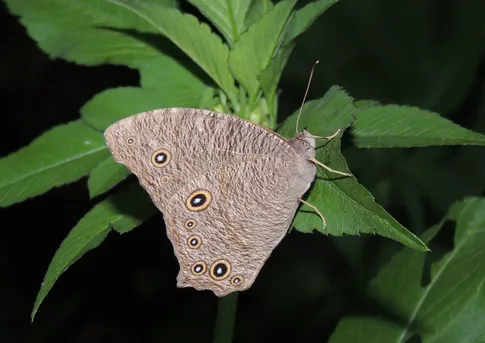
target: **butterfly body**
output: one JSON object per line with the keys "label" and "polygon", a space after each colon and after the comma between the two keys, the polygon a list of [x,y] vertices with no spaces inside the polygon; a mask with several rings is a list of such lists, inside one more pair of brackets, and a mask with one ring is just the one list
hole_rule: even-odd
{"label": "butterfly body", "polygon": [[180,271],[177,278],[179,287],[193,287],[200,290],[209,289],[219,296],[249,288],[273,250],[287,233],[299,204],[299,200],[309,188],[315,177],[316,166],[307,159],[314,156],[315,142],[311,135],[305,131],[288,140],[269,130],[237,117],[201,109],[171,108],[146,112],[123,119],[112,125],[105,131],[105,138],[115,160],[126,165],[138,178],[140,183],[147,191],[154,203],[163,214],[167,229],[167,234],[173,245],[175,254],[180,264]]}

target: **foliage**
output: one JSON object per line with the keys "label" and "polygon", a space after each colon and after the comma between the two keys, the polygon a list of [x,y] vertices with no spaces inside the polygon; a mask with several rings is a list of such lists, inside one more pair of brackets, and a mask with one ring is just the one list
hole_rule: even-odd
{"label": "foliage", "polygon": [[[307,30],[318,17],[335,4],[336,0],[318,0],[298,8],[296,0],[283,0],[274,4],[268,0],[188,0],[215,29],[191,14],[182,12],[174,0],[87,0],[83,1],[37,0],[5,0],[11,12],[17,15],[41,49],[51,56],[83,65],[117,64],[136,69],[140,76],[140,87],[119,87],[104,90],[96,95],[80,109],[81,119],[58,126],[44,133],[25,148],[0,159],[0,204],[5,207],[44,193],[50,189],[86,177],[91,198],[107,194],[75,226],[58,249],[47,271],[32,312],[33,317],[47,294],[61,274],[88,251],[98,246],[107,236],[111,228],[121,233],[131,231],[156,212],[145,193],[135,183],[111,195],[111,190],[130,175],[128,170],[112,161],[102,137],[103,130],[117,120],[136,113],[163,107],[197,107],[232,113],[275,130],[287,137],[293,136],[298,114],[297,109],[278,126],[278,83],[293,51],[298,37]],[[422,332],[423,342],[437,340],[446,331],[449,341],[476,341],[485,337],[478,324],[466,338],[460,325],[469,317],[483,318],[481,287],[484,276],[479,248],[485,239],[480,233],[485,224],[480,214],[485,211],[482,198],[468,198],[455,204],[447,217],[457,223],[454,250],[432,265],[431,282],[423,287],[419,283],[428,244],[442,227],[442,223],[430,229],[420,237],[408,230],[389,214],[356,178],[341,178],[322,169],[306,199],[325,214],[327,227],[324,233],[335,236],[371,233],[392,239],[406,245],[379,273],[369,286],[369,290],[406,320],[403,326],[373,317],[342,320],[331,338],[331,342],[376,341],[394,341],[405,342],[413,332]],[[485,136],[467,129],[431,111],[416,107],[391,104],[382,105],[376,101],[355,101],[341,87],[333,86],[319,99],[307,102],[302,109],[300,126],[319,136],[328,136],[341,129],[340,135],[317,150],[317,158],[334,169],[350,172],[341,150],[341,137],[350,127],[354,155],[366,156],[369,148],[402,148],[456,145],[485,145]],[[321,231],[321,220],[303,205],[294,220],[295,230],[306,233]],[[186,65],[167,54],[167,39],[176,45],[190,60]],[[457,277],[467,280],[463,286],[447,291],[444,286]],[[366,165],[354,173],[365,179],[378,166]],[[410,189],[399,193],[410,198],[416,195]],[[134,200],[137,206],[126,206]]]}

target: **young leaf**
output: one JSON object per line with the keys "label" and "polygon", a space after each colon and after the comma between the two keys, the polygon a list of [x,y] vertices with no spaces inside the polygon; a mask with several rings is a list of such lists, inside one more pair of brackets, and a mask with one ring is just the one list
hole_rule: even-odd
{"label": "young leaf", "polygon": [[0,206],[7,206],[43,193],[50,189],[76,180],[87,174],[90,170],[109,155],[103,136],[88,126],[80,120],[58,126],[44,133],[27,146],[14,153],[0,159]]}
{"label": "young leaf", "polygon": [[[423,274],[426,255],[406,248],[397,253],[370,284],[369,293],[378,298],[379,302],[390,310],[404,319],[399,323],[383,317],[354,317],[341,320],[330,340],[331,343],[356,342],[373,342],[377,343],[406,342],[410,336],[417,332],[420,337],[420,342],[461,343],[482,342],[484,337],[485,317],[485,294],[482,287],[485,282],[485,248],[485,198],[470,197],[456,203],[451,208],[447,218],[456,222],[453,250],[431,265],[431,278],[429,283],[423,285]],[[428,230],[422,237],[424,241],[430,241],[441,228],[443,223]]]}
{"label": "young leaf", "polygon": [[244,21],[250,5],[252,1],[250,0],[190,0],[188,1],[198,8],[204,16],[208,18],[221,33],[231,47],[238,39],[243,31],[244,32],[246,28]]}
{"label": "young leaf", "polygon": [[162,6],[150,2],[138,0],[131,0],[128,2],[121,0],[106,0],[127,8],[136,13],[146,20],[154,27],[173,42],[203,69],[235,103],[237,91],[227,63],[229,54],[228,47],[224,44],[218,36],[213,33],[208,25],[199,22],[196,17],[188,14],[183,14],[177,10]]}
{"label": "young leaf", "polygon": [[129,176],[131,172],[122,164],[116,162],[111,158],[113,157],[109,157],[100,163],[90,172],[88,180],[88,186],[90,197],[93,198],[109,190],[117,184]]}
{"label": "young leaf", "polygon": [[167,107],[174,107],[191,103],[190,101],[184,102],[182,98],[171,97],[171,93],[162,93],[158,90],[133,87],[118,87],[120,88],[107,89],[96,95],[82,107],[80,111],[83,119],[92,126],[98,130],[103,131],[114,122],[131,115],[150,110]]}
{"label": "young leaf", "polygon": [[[154,28],[136,15],[125,9],[119,8],[112,4],[97,0],[70,1],[58,0],[21,0],[6,0],[7,5],[11,12],[19,16],[23,25],[27,27],[29,35],[37,41],[41,49],[46,52],[52,57],[58,57],[81,64],[92,65],[106,63],[122,64],[136,68],[144,60],[160,54],[153,46],[125,33],[119,30],[134,30],[145,33],[152,34],[156,32]],[[174,1],[160,0],[161,3],[170,4]]]}
{"label": "young leaf", "polygon": [[[326,218],[327,224],[325,232],[334,235],[341,235],[345,234],[356,235],[360,233],[376,233],[382,236],[387,237],[419,250],[427,250],[426,246],[413,234],[401,225],[375,201],[371,194],[353,177],[344,177],[319,168],[319,172],[307,199],[307,201],[318,208]],[[309,102],[305,104],[300,123],[300,130],[306,127],[312,134],[320,136],[328,136],[334,133],[339,129],[344,130],[355,120],[351,113],[355,110],[351,98],[339,88],[334,86],[321,99]],[[317,149],[317,159],[321,162],[336,170],[343,172],[348,172],[347,164],[340,152],[340,145],[339,138],[337,137],[328,143],[321,143]],[[322,228],[322,220],[310,209],[303,207],[298,213],[294,221],[295,228],[302,232],[311,232]],[[286,136],[295,136],[296,113],[284,122],[279,132]]]}
{"label": "young leaf", "polygon": [[259,21],[263,16],[273,9],[274,5],[271,0],[260,0],[256,1],[252,1],[252,3],[250,6],[245,19],[245,26],[248,27],[252,26],[255,22]]}
{"label": "young leaf", "polygon": [[165,55],[161,55],[142,64],[139,69],[140,73],[140,84],[142,88],[154,89],[158,90],[167,98],[176,99],[180,107],[199,107],[205,93],[210,88],[201,81],[186,68],[173,59]]}
{"label": "young leaf", "polygon": [[268,66],[272,58],[278,50],[288,19],[295,4],[296,0],[284,0],[279,3],[246,31],[236,43],[230,53],[229,58],[229,65],[233,74],[239,83],[245,88],[249,95],[251,100],[254,101],[259,91],[258,74]]}
{"label": "young leaf", "polygon": [[112,228],[122,233],[127,232],[134,228],[153,215],[156,211],[145,191],[137,185],[133,185],[98,204],[80,220],[64,240],[55,254],[49,266],[36,299],[31,316],[32,320],[33,319],[39,307],[58,278],[74,263],[81,258],[84,254],[100,245],[104,240]]}
{"label": "young leaf", "polygon": [[291,42],[301,34],[306,31],[313,22],[324,12],[339,0],[319,0],[314,2],[310,3],[303,8],[297,11],[291,20],[286,31],[285,39],[283,45],[285,45]]}
{"label": "young leaf", "polygon": [[393,105],[387,105],[383,106],[374,106],[358,109],[355,113],[357,119],[351,130],[355,137],[355,144],[359,147],[373,148],[394,147],[412,147],[469,144],[476,145],[485,145],[485,135],[480,134],[466,129],[442,117],[435,113],[414,107],[410,107]]}

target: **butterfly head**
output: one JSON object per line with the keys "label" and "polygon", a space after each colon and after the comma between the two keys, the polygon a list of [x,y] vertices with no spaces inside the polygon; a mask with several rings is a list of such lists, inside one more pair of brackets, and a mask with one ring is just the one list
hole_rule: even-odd
{"label": "butterfly head", "polygon": [[298,133],[295,138],[288,140],[288,144],[293,147],[293,148],[298,154],[306,159],[311,158],[315,156],[315,140],[313,136],[308,131],[304,130]]}

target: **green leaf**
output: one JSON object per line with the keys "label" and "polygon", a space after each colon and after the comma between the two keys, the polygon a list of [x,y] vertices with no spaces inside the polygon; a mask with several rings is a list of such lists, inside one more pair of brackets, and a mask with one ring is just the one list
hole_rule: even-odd
{"label": "green leaf", "polygon": [[125,117],[139,113],[160,108],[181,106],[181,100],[170,96],[170,93],[163,93],[158,90],[133,87],[121,87],[106,90],[96,95],[82,107],[80,111],[83,119],[88,123],[98,130],[103,131],[111,124]]}
{"label": "green leaf", "polygon": [[39,307],[59,277],[74,263],[81,258],[84,254],[100,245],[104,240],[112,227],[120,233],[128,232],[153,215],[156,211],[145,191],[135,184],[98,204],[80,220],[64,240],[55,254],[49,266],[36,299],[31,316],[32,320],[33,319]]}
{"label": "green leaf", "polygon": [[295,45],[291,44],[283,48],[278,51],[277,55],[273,58],[268,66],[260,73],[258,78],[264,93],[265,97],[267,101],[269,110],[273,118],[276,118],[277,111],[276,96],[277,87],[284,68],[289,58],[294,46]]}
{"label": "green leaf", "polygon": [[[379,273],[369,286],[369,292],[393,313],[397,313],[404,320],[400,323],[382,317],[363,317],[345,318],[341,320],[330,340],[331,343],[356,342],[373,342],[377,343],[404,342],[416,332],[420,335],[420,342],[461,343],[483,342],[485,335],[485,294],[482,289],[485,282],[485,215],[485,198],[470,197],[454,204],[449,211],[448,219],[455,221],[454,248],[431,266],[431,278],[428,284],[422,284],[426,254],[403,248]],[[430,241],[443,225],[444,222],[428,230],[422,237],[424,241]]]}
{"label": "green leaf", "polygon": [[393,105],[387,105],[385,106],[373,106],[364,108],[357,110],[355,114],[357,118],[352,130],[355,137],[355,144],[359,147],[371,147],[375,148],[390,147],[412,147],[469,144],[474,145],[485,145],[485,135],[480,134],[466,129],[442,117],[435,113],[414,107],[409,107]]}
{"label": "green leaf", "polygon": [[[151,35],[156,32],[153,27],[134,14],[127,10],[105,2],[97,0],[70,1],[58,0],[21,0],[5,0],[11,12],[19,16],[22,23],[27,29],[30,36],[37,41],[41,49],[46,52],[52,57],[57,57],[81,64],[92,65],[107,63],[121,64],[133,67],[137,66],[143,61],[159,54],[155,47],[120,30],[134,30]],[[170,4],[174,1],[158,0],[159,3]]]}
{"label": "green leaf", "polygon": [[244,32],[246,28],[244,21],[252,0],[190,0],[188,1],[198,8],[204,16],[208,18],[221,33],[231,47],[238,39],[243,31]]}
{"label": "green leaf", "polygon": [[285,0],[280,2],[257,22],[248,29],[235,44],[229,55],[229,65],[234,76],[241,85],[245,88],[249,95],[252,102],[254,101],[259,91],[260,86],[258,82],[258,77],[261,71],[267,67],[273,57],[278,51],[287,22],[296,1],[294,0]]}
{"label": "green leaf", "polygon": [[256,1],[252,1],[252,3],[250,6],[245,19],[245,26],[248,27],[252,26],[255,22],[259,21],[263,16],[273,9],[274,5],[271,0],[260,0]]}
{"label": "green leaf", "polygon": [[199,107],[202,101],[203,96],[210,88],[201,81],[187,69],[172,58],[162,55],[143,63],[140,67],[140,85],[144,88],[154,89],[158,90],[162,93],[164,98],[169,98],[178,104],[177,107]]}
{"label": "green leaf", "polygon": [[[344,234],[355,235],[362,233],[376,233],[382,236],[392,239],[419,250],[427,250],[426,246],[413,234],[396,221],[392,216],[376,203],[374,198],[355,178],[344,177],[321,169],[308,196],[307,201],[318,208],[326,218],[327,224],[325,232],[329,234],[340,236]],[[355,109],[349,96],[338,87],[334,86],[321,99],[309,102],[305,104],[300,123],[300,129],[306,127],[312,134],[320,136],[328,136],[334,133],[339,129],[344,130],[351,124],[354,119],[352,113]],[[347,164],[340,152],[340,141],[338,137],[329,142],[321,144],[317,151],[317,159],[331,168],[343,172],[348,172]],[[311,232],[322,227],[321,219],[310,209],[303,207],[298,213],[294,221],[295,228],[302,232]],[[294,136],[297,112],[285,121],[279,132],[285,136]]]}
{"label": "green leaf", "polygon": [[121,0],[106,0],[127,8],[141,16],[160,32],[173,42],[204,70],[219,86],[226,94],[230,98],[234,101],[237,91],[227,63],[229,52],[228,48],[216,34],[212,33],[208,25],[199,22],[197,18],[191,15],[182,13],[177,10],[169,8],[145,1],[135,0],[131,0],[128,2]]}
{"label": "green leaf", "polygon": [[44,133],[27,146],[5,157],[0,159],[0,206],[7,206],[43,193],[50,189],[76,180],[87,174],[90,170],[109,155],[103,136],[88,126],[80,120],[58,126]]}
{"label": "green leaf", "polygon": [[109,157],[100,163],[90,172],[88,180],[88,186],[90,197],[93,198],[109,190],[117,184],[129,176],[131,173],[123,164],[117,163],[114,161],[112,157]]}
{"label": "green leaf", "polygon": [[283,45],[285,45],[292,41],[308,29],[313,22],[330,7],[335,4],[339,0],[321,0],[310,3],[303,8],[297,11],[290,22],[287,29],[285,40]]}

